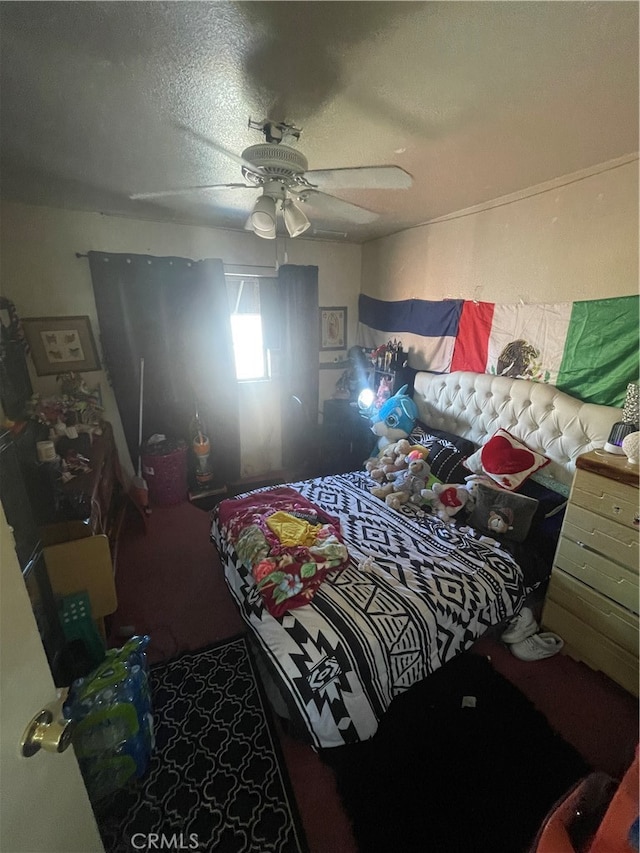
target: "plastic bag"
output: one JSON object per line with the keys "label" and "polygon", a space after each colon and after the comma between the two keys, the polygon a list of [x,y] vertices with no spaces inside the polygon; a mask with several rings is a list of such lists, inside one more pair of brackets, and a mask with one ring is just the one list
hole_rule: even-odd
{"label": "plastic bag", "polygon": [[77,722],[73,742],[91,802],[96,802],[125,785],[130,778],[144,776],[154,747],[153,722],[147,663],[145,650],[150,640],[149,636],[133,636],[122,648],[108,650],[104,661],[86,677],[74,681],[64,706],[65,716]]}

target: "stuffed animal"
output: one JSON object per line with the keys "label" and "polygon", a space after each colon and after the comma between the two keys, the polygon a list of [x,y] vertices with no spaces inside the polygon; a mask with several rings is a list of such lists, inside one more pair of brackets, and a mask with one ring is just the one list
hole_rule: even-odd
{"label": "stuffed animal", "polygon": [[421,496],[423,500],[440,519],[447,523],[452,523],[454,517],[466,504],[469,499],[469,491],[465,486],[457,484],[453,485],[449,484],[435,483],[431,489],[422,489]]}
{"label": "stuffed animal", "polygon": [[386,377],[382,375],[378,388],[374,405],[378,409],[392,396],[392,382]]}
{"label": "stuffed animal", "polygon": [[430,465],[418,454],[416,457],[410,459],[407,470],[395,473],[391,492],[385,496],[385,502],[394,509],[398,509],[403,504],[409,502],[420,505],[422,492],[425,488],[430,472]]}
{"label": "stuffed animal", "polygon": [[427,448],[416,448],[410,445],[407,439],[400,439],[399,441],[389,444],[381,451],[379,456],[365,460],[364,469],[369,473],[372,478],[380,482],[386,481],[388,475],[404,470],[408,467],[408,458],[409,453],[417,449],[426,457],[428,450]]}
{"label": "stuffed animal", "polygon": [[376,411],[370,416],[372,432],[379,437],[378,446],[379,450],[383,450],[388,444],[399,439],[408,437],[412,430],[418,415],[418,409],[412,398],[406,393],[409,386],[405,384]]}
{"label": "stuffed animal", "polygon": [[406,457],[410,451],[411,447],[405,438],[387,445],[378,456],[366,460],[363,466],[373,479],[381,482],[385,481],[387,474],[406,469],[408,464]]}
{"label": "stuffed animal", "polygon": [[498,534],[504,534],[513,529],[514,514],[511,508],[506,506],[495,507],[490,510],[488,517],[487,528],[490,532]]}
{"label": "stuffed animal", "polygon": [[468,498],[465,508],[468,513],[472,512],[476,504],[478,495],[478,486],[482,484],[499,491],[501,490],[497,483],[485,475],[479,475],[473,474],[465,478],[465,487],[468,492]]}

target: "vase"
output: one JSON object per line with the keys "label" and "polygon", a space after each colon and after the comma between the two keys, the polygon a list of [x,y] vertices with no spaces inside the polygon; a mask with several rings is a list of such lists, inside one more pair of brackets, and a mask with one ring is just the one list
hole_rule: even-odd
{"label": "vase", "polygon": [[636,431],[626,436],[622,441],[622,448],[628,460],[629,464],[638,465],[640,458],[640,432]]}

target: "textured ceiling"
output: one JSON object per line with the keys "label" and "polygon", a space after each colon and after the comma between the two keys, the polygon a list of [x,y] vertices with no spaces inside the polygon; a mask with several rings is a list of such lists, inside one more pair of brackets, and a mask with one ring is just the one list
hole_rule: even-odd
{"label": "textured ceiling", "polygon": [[634,2],[195,2],[1,2],[1,190],[3,197],[27,202],[242,229],[258,192],[244,189],[194,193],[152,202],[130,200],[132,193],[242,180],[238,163],[204,142],[202,137],[234,153],[263,140],[259,131],[248,129],[248,118],[287,121],[304,129],[297,146],[306,156],[311,169],[397,164],[414,176],[413,186],[406,190],[327,190],[380,214],[373,224],[359,225],[306,208],[315,230],[343,233],[356,242],[394,232],[597,164],[638,151],[638,4]]}

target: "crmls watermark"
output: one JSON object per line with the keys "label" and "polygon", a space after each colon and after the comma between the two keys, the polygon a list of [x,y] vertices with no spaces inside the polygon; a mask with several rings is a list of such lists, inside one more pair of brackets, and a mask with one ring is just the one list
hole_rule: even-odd
{"label": "crmls watermark", "polygon": [[164,833],[135,833],[131,838],[131,845],[134,850],[145,851],[166,850],[183,851],[200,849],[198,835],[194,833],[187,834],[181,833],[166,834]]}

